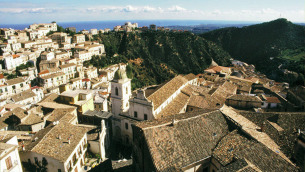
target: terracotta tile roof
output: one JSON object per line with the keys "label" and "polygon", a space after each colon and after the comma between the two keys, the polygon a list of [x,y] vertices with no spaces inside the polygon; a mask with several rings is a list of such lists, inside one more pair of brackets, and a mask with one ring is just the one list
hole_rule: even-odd
{"label": "terracotta tile roof", "polygon": [[49,69],[48,71],[47,69],[42,71],[38,74],[41,75],[49,73]]}
{"label": "terracotta tile roof", "polygon": [[55,93],[51,93],[50,95],[44,97],[39,103],[48,102],[54,102],[56,98],[58,98],[59,95]]}
{"label": "terracotta tile roof", "polygon": [[189,81],[195,79],[197,77],[192,73],[188,74],[183,77],[185,78]]}
{"label": "terracotta tile roof", "polygon": [[5,82],[9,85],[12,85],[24,82],[24,79],[22,78],[16,78],[8,80]]}
{"label": "terracotta tile roof", "polygon": [[[228,126],[224,117],[219,111],[215,111],[207,113],[200,111],[192,112],[169,117],[160,121],[156,121],[157,125],[145,125],[156,123],[151,120],[150,122],[146,121],[144,125],[142,123],[135,124],[142,129],[152,161],[157,171],[165,171],[169,169],[181,169],[186,166],[196,162],[212,155],[212,149],[214,149],[220,139],[228,133]],[[171,121],[175,119],[174,126]]]}
{"label": "terracotta tile roof", "polygon": [[47,117],[47,121],[52,122],[58,121],[62,119],[61,118],[68,114],[68,113],[72,113],[75,109],[76,108],[67,108],[61,109],[63,108],[58,108],[51,112],[51,114]]}
{"label": "terracotta tile roof", "polygon": [[20,57],[20,55],[12,55],[12,56],[14,59]]}
{"label": "terracotta tile roof", "polygon": [[225,166],[232,162],[236,153],[244,149],[248,148],[254,144],[255,142],[252,140],[247,139],[247,138],[240,135],[237,130],[234,130],[234,131],[230,133],[223,138],[221,140],[213,151],[213,157],[217,159],[219,163],[221,163],[222,166]]}
{"label": "terracotta tile roof", "polygon": [[281,103],[279,99],[276,97],[266,97],[266,101],[269,103]]}
{"label": "terracotta tile roof", "polygon": [[89,82],[91,80],[87,78],[86,78],[81,80],[84,82]]}
{"label": "terracotta tile roof", "polygon": [[234,100],[241,101],[256,102],[263,102],[256,96],[245,95],[239,94],[235,94],[237,95],[233,95],[227,98],[227,100]]}
{"label": "terracotta tile roof", "polygon": [[189,96],[191,96],[193,92],[193,90],[191,86],[189,85],[185,86],[181,91],[183,93]]}
{"label": "terracotta tile roof", "polygon": [[218,104],[223,104],[225,102],[226,98],[232,95],[236,94],[237,86],[231,83],[226,81],[226,82],[217,88],[214,93],[212,93],[211,97],[215,100],[213,101],[220,103]]}
{"label": "terracotta tile roof", "polygon": [[183,93],[179,93],[163,110],[158,114],[154,117],[157,118],[163,118],[163,117],[172,115],[180,113],[184,109],[187,104],[190,97],[187,95]]}
{"label": "terracotta tile roof", "polygon": [[1,72],[0,77],[1,80],[2,78],[3,80],[4,76]]}
{"label": "terracotta tile roof", "polygon": [[260,143],[256,143],[248,148],[242,150],[238,152],[237,151],[236,159],[240,159],[244,158],[245,160],[249,162],[262,171],[277,171],[281,168],[281,171],[290,172],[297,172],[298,170],[295,166],[289,163],[278,154],[267,148],[267,147]]}
{"label": "terracotta tile roof", "polygon": [[67,63],[69,64],[60,65],[59,68],[64,69],[62,68],[67,68],[72,66],[76,66],[76,64],[72,63]]}
{"label": "terracotta tile roof", "polygon": [[207,98],[203,96],[196,95],[192,95],[190,98],[189,103],[188,101],[188,106],[197,107],[203,109],[207,109],[211,108],[210,103],[210,99]]}
{"label": "terracotta tile roof", "polygon": [[36,114],[30,114],[25,120],[21,122],[22,123],[18,125],[32,125],[43,122],[44,120],[42,119],[44,118]]}
{"label": "terracotta tile roof", "polygon": [[216,73],[220,73],[222,71],[226,73],[229,73],[230,71],[230,67],[216,66],[212,66],[214,67],[211,67],[205,70],[207,72]]}
{"label": "terracotta tile roof", "polygon": [[34,97],[37,95],[30,89],[27,90],[22,92],[11,97],[11,99],[15,102],[17,102],[28,99],[29,98]]}
{"label": "terracotta tile roof", "polygon": [[281,151],[287,156],[290,157],[296,153],[293,152],[295,152],[294,148],[296,143],[295,140],[297,139],[298,135],[296,131],[299,129],[304,131],[305,129],[305,112],[267,112],[263,113],[247,112],[239,112],[240,114],[254,123],[259,126],[264,126],[264,132],[268,134],[275,142],[277,144],[281,147]]}
{"label": "terracotta tile roof", "polygon": [[[54,126],[40,141],[37,145],[32,148],[31,151],[35,152],[42,155],[51,157],[60,161],[61,162],[65,162],[76,148],[76,146],[80,143],[81,139],[85,136],[87,131],[80,127],[70,124],[71,123],[60,122],[59,124]],[[61,139],[57,138],[60,134]],[[70,144],[68,143],[68,139],[70,139]]]}
{"label": "terracotta tile roof", "polygon": [[163,103],[181,87],[185,84],[187,83],[187,81],[183,76],[179,75],[177,76],[169,81],[170,82],[165,83],[162,87],[158,89],[149,96],[148,95],[147,99],[152,101],[154,105],[154,108],[155,110]]}
{"label": "terracotta tile roof", "polygon": [[7,112],[2,116],[5,118],[12,116],[10,115],[15,115],[17,117],[22,120],[23,119],[27,117],[26,111],[23,109],[19,107],[16,108],[11,111]]}
{"label": "terracotta tile roof", "polygon": [[65,73],[61,72],[57,72],[59,73],[54,73],[49,75],[43,76],[40,77],[43,79],[48,79],[62,76],[65,76]]}

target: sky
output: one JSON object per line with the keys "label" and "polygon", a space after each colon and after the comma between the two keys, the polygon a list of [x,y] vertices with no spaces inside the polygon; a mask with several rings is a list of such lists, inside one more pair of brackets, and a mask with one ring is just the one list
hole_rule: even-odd
{"label": "sky", "polygon": [[198,20],[218,20],[241,21],[268,21],[280,18],[285,18],[293,22],[300,22],[305,23],[305,0],[174,0],[87,0],[0,0],[0,24],[44,23],[53,21],[62,22],[87,21],[122,20]]}

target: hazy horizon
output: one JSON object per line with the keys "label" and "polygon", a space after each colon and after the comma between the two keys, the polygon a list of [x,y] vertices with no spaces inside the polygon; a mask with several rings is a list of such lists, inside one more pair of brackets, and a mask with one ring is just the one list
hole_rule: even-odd
{"label": "hazy horizon", "polygon": [[55,21],[60,22],[91,21],[133,20],[209,20],[232,21],[259,22],[264,22],[281,18],[285,18],[290,21],[298,23],[305,23],[305,16],[304,7],[305,3],[298,0],[284,1],[286,0],[259,0],[255,1],[235,0],[192,0],[188,1],[178,0],[174,1],[164,0],[157,0],[153,1],[143,0],[136,0],[130,1],[116,0],[103,2],[94,0],[83,1],[69,0],[55,0],[51,1],[41,0],[0,0],[1,5],[0,9],[0,13],[2,17],[0,23],[5,24],[32,23],[39,23]]}

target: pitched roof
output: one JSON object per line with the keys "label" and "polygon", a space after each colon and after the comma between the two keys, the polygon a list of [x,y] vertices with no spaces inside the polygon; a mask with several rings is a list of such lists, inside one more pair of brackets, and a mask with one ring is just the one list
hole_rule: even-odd
{"label": "pitched roof", "polygon": [[8,80],[5,82],[9,85],[12,85],[17,84],[25,81],[24,80],[23,78],[15,78],[13,79]]}
{"label": "pitched roof", "polygon": [[[60,162],[64,162],[67,160],[86,133],[87,132],[84,128],[73,125],[69,123],[64,122],[60,122],[59,124],[55,126],[41,139],[39,143],[30,150],[32,151],[42,155],[51,157],[60,161]],[[68,139],[70,139],[70,144],[68,143]],[[61,139],[58,138],[59,134],[61,137]]]}
{"label": "pitched roof", "polygon": [[226,73],[229,73],[230,69],[230,67],[217,66],[213,66],[205,70],[206,72],[219,73],[222,71]]}
{"label": "pitched roof", "polygon": [[258,102],[263,102],[256,96],[245,95],[239,94],[235,94],[237,95],[233,95],[226,99],[230,100],[243,101]]}
{"label": "pitched roof", "polygon": [[[206,111],[201,111],[191,112],[183,114],[179,114],[158,120],[147,121],[136,123],[135,125],[143,130],[143,133],[154,165],[157,171],[165,171],[169,169],[181,169],[186,166],[210,156],[211,156],[213,149],[221,138],[228,133],[228,126],[223,115],[218,110],[206,113]],[[170,122],[175,118],[175,123]]]}
{"label": "pitched roof", "polygon": [[157,118],[162,118],[166,116],[172,115],[180,113],[187,104],[190,97],[187,95],[183,93],[179,93],[163,110],[158,114],[154,117]]}
{"label": "pitched roof", "polygon": [[192,73],[188,74],[183,77],[185,78],[189,81],[195,79],[197,77]]}
{"label": "pitched roof", "polygon": [[50,115],[47,117],[47,121],[53,122],[61,120],[61,118],[65,116],[66,114],[71,113],[76,109],[74,108],[57,108],[59,109],[54,109],[54,111],[52,111]]}
{"label": "pitched roof", "polygon": [[34,97],[37,95],[30,89],[27,90],[22,92],[11,97],[11,99],[15,102],[17,102],[28,99],[29,98]]}
{"label": "pitched roof", "polygon": [[175,77],[168,82],[164,84],[161,88],[157,89],[157,90],[147,97],[147,99],[152,101],[154,105],[154,108],[155,110],[163,103],[172,95],[181,87],[185,84],[187,83],[187,81],[183,76],[179,75]]}
{"label": "pitched roof", "polygon": [[223,138],[221,140],[213,151],[213,157],[217,159],[219,163],[223,166],[225,166],[232,162],[234,159],[234,155],[238,152],[244,149],[248,148],[254,144],[254,141],[252,140],[247,139],[247,138],[240,135],[237,130],[234,130],[234,131],[230,133]]}
{"label": "pitched roof", "polygon": [[44,118],[36,114],[31,114],[23,121],[22,121],[20,125],[31,125],[43,122],[44,120],[42,119]]}
{"label": "pitched roof", "polygon": [[279,99],[276,97],[266,97],[266,101],[269,103],[281,103]]}
{"label": "pitched roof", "polygon": [[267,147],[260,143],[257,143],[253,145],[236,153],[236,159],[240,159],[244,158],[245,159],[254,165],[259,169],[262,171],[277,171],[281,168],[281,171],[291,172],[298,171],[297,168],[288,162],[279,155],[271,150],[267,148]]}

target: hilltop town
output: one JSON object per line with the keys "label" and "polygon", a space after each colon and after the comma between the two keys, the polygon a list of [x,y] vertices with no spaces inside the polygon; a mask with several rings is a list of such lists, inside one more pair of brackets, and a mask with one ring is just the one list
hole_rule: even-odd
{"label": "hilltop town", "polygon": [[132,89],[132,79],[128,77],[126,70],[131,63],[141,63],[141,59],[130,60],[126,63],[111,64],[103,68],[89,64],[92,58],[106,57],[105,45],[93,39],[94,35],[112,32],[144,32],[150,30],[165,32],[176,32],[163,27],[158,27],[153,24],[148,27],[138,27],[137,23],[126,22],[124,25],[102,30],[93,29],[77,32],[74,27],[65,28],[64,33],[55,22],[44,24],[34,24],[23,30],[17,30],[5,28],[0,29],[0,59],[1,63],[0,84],[0,171],[103,171],[270,171],[304,171],[305,158],[305,87],[301,86],[290,87],[288,83],[271,80],[256,70],[255,66],[232,58],[229,66],[220,66],[213,59],[209,67],[199,73],[179,74],[160,84]]}

